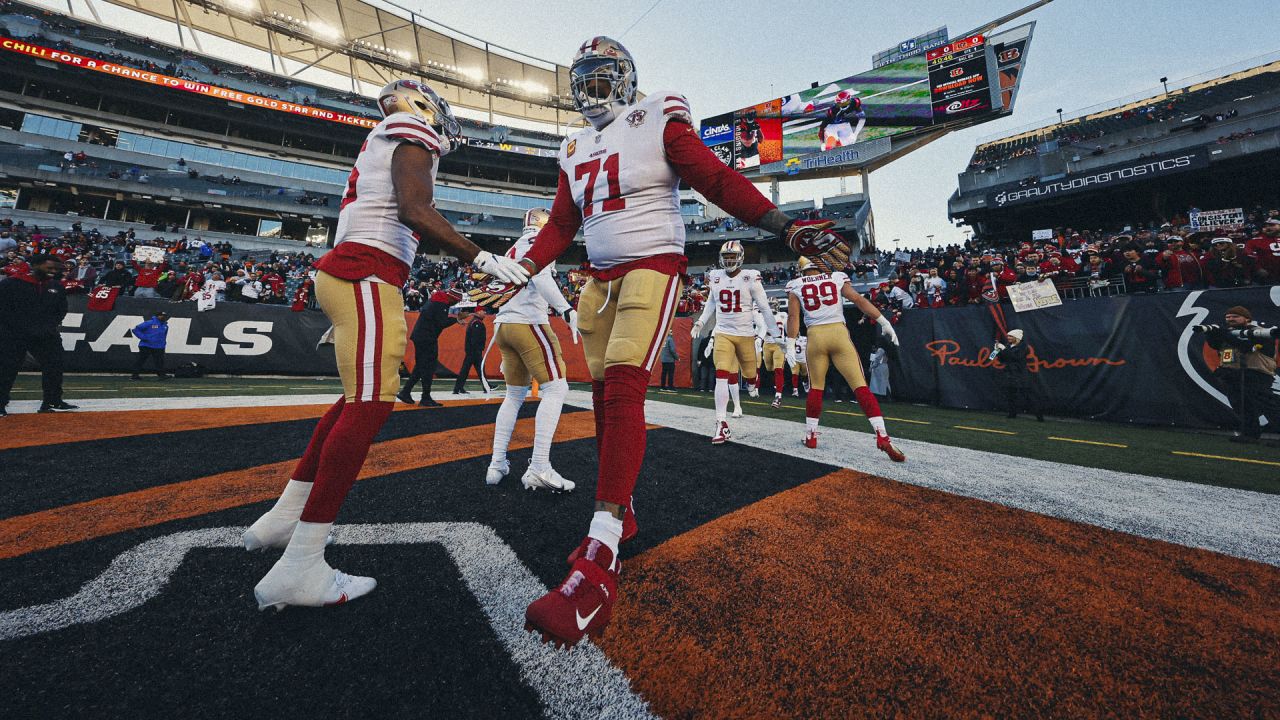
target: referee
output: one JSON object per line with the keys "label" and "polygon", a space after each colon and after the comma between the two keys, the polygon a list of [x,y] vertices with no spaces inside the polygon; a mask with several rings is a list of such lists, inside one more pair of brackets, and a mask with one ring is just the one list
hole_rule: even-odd
{"label": "referee", "polygon": [[44,413],[77,409],[62,400],[64,358],[59,328],[67,311],[67,302],[60,280],[63,270],[63,261],[51,255],[36,254],[29,261],[30,273],[0,280],[0,417],[5,416],[12,388],[27,352],[41,365],[43,397],[39,412]]}

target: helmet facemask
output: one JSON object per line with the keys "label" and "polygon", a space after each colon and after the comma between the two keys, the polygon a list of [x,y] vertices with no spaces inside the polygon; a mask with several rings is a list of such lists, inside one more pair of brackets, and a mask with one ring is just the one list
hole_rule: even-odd
{"label": "helmet facemask", "polygon": [[570,90],[576,108],[595,129],[600,130],[610,124],[626,107],[636,100],[636,76],[634,64],[630,56],[620,44],[607,38],[595,38],[591,43],[583,46],[570,69]]}
{"label": "helmet facemask", "polygon": [[442,155],[457,149],[464,142],[460,125],[453,113],[449,104],[427,85],[411,80],[399,80],[388,84],[379,94],[379,106],[385,117],[398,112],[407,112],[420,118],[433,128],[448,143],[448,147],[442,148]]}
{"label": "helmet facemask", "polygon": [[731,241],[725,243],[721,248],[719,254],[721,266],[727,272],[732,274],[739,270],[743,264],[744,254],[741,245],[736,241]]}

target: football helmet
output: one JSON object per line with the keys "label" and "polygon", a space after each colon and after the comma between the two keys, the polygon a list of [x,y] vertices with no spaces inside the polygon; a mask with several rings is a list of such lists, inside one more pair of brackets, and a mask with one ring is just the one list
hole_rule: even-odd
{"label": "football helmet", "polygon": [[737,240],[730,240],[722,244],[719,251],[719,255],[722,268],[731,273],[736,271],[742,267],[744,254],[741,242]]}
{"label": "football helmet", "polygon": [[378,94],[378,105],[384,117],[401,112],[406,112],[421,118],[449,143],[448,148],[442,148],[442,154],[456,150],[463,142],[461,127],[450,107],[449,103],[443,99],[427,84],[408,79],[400,79],[392,82],[383,87]]}
{"label": "football helmet", "polygon": [[813,269],[813,262],[808,257],[800,256],[797,260],[797,268],[800,273],[803,273],[808,270]]}
{"label": "football helmet", "polygon": [[550,217],[550,211],[544,208],[532,208],[525,213],[524,220],[524,232],[541,230],[549,221]]}
{"label": "football helmet", "polygon": [[637,76],[632,56],[620,42],[604,36],[597,36],[584,43],[576,54],[570,68],[570,90],[576,108],[597,131],[609,125],[621,112],[624,108],[634,103],[637,95]]}
{"label": "football helmet", "polygon": [[861,101],[856,97],[854,93],[848,90],[842,90],[837,93],[834,101],[836,106],[842,109],[851,107],[856,110],[861,108]]}

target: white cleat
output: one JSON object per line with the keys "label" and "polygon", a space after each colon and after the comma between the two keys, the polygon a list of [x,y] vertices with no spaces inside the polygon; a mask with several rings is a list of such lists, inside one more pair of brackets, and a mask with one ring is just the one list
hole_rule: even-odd
{"label": "white cleat", "polygon": [[279,611],[289,606],[324,607],[344,604],[367,594],[376,588],[377,583],[374,578],[350,575],[329,567],[322,558],[316,567],[305,568],[287,567],[282,570],[279,562],[255,588],[254,593],[260,611],[271,607]]}
{"label": "white cleat", "polygon": [[741,407],[736,407],[730,416],[732,418],[739,418],[743,417],[743,413]]}
{"label": "white cleat", "polygon": [[522,483],[527,490],[535,490],[540,488],[550,490],[554,492],[571,492],[576,487],[575,483],[564,478],[553,468],[540,472],[536,471],[531,467],[523,474]]}
{"label": "white cleat", "polygon": [[731,432],[727,422],[721,421],[717,425],[716,431],[711,439],[711,443],[714,445],[725,444],[731,437]]}
{"label": "white cleat", "polygon": [[496,485],[510,473],[510,463],[505,461],[500,464],[495,464],[491,463],[486,472],[486,476],[485,481],[487,485]]}
{"label": "white cleat", "polygon": [[758,387],[753,385],[748,385],[748,393],[749,397],[753,398],[757,398],[759,395],[759,391]]}
{"label": "white cleat", "polygon": [[[261,517],[242,534],[242,542],[247,551],[264,551],[270,549],[283,549],[287,546],[295,528],[298,522],[297,518],[290,520],[274,515],[270,511]],[[335,540],[335,533],[331,532],[326,536],[325,546],[333,544]]]}

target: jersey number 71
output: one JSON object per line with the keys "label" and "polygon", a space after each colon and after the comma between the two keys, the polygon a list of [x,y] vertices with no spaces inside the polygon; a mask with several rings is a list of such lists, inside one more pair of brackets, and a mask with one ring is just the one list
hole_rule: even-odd
{"label": "jersey number 71", "polygon": [[[621,195],[619,176],[619,153],[613,153],[605,158],[603,165],[608,194],[601,203],[600,212],[609,212],[624,209],[626,205],[625,200]],[[575,166],[575,181],[587,177],[587,182],[583,191],[582,215],[589,218],[595,211],[595,194],[602,164],[598,157]]]}

